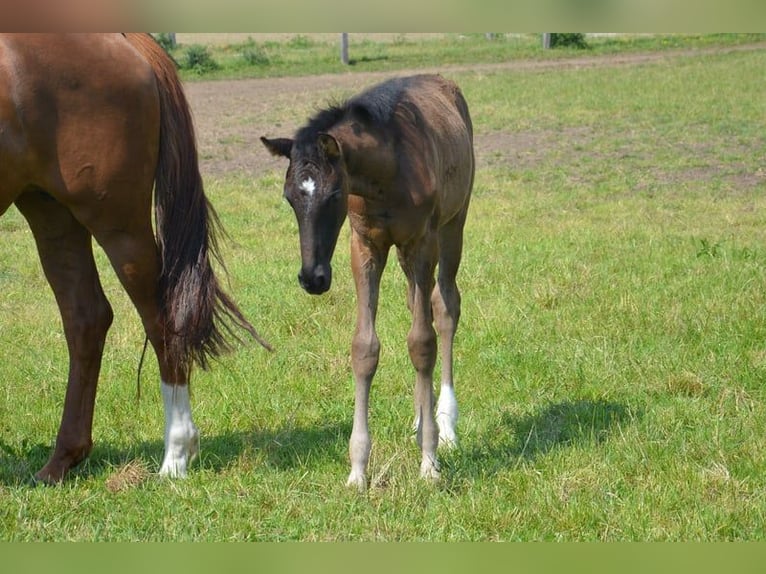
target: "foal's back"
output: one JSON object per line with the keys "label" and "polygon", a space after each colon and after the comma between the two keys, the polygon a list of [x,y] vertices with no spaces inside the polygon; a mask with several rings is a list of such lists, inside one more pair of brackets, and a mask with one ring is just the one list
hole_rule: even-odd
{"label": "foal's back", "polygon": [[[352,112],[332,130],[345,142],[344,151],[349,152],[346,165],[351,182],[349,208],[352,224],[361,216],[378,224],[388,219],[396,227],[416,219],[430,219],[435,215],[437,227],[443,225],[465,209],[472,187],[474,175],[473,128],[465,99],[455,83],[438,75],[420,75],[390,80],[356,96],[347,103]],[[407,239],[394,232],[393,242],[399,244]],[[388,217],[379,217],[383,203]],[[356,122],[360,115],[365,120]]]}
{"label": "foal's back", "polygon": [[442,220],[449,220],[462,206],[471,188],[474,174],[473,135],[472,125],[465,100],[456,84],[438,75],[426,75],[412,77],[412,84],[405,89],[400,104],[397,108],[397,123],[402,133],[401,144],[407,154],[420,159],[422,164],[419,168],[429,170],[429,184],[423,192],[437,194]]}

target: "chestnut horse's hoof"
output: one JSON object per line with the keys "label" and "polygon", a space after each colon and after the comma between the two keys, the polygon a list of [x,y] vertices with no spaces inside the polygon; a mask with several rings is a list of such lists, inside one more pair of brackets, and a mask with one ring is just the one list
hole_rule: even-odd
{"label": "chestnut horse's hoof", "polygon": [[55,474],[51,473],[44,468],[28,479],[27,484],[32,487],[45,486],[55,486],[63,482],[64,478],[66,475],[66,471]]}

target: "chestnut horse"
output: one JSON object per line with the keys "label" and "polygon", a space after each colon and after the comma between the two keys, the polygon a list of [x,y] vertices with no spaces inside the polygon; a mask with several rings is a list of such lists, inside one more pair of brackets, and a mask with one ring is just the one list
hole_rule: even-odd
{"label": "chestnut horse", "polygon": [[[230,297],[221,289],[211,266],[211,258],[218,258],[216,239],[218,220],[203,191],[191,115],[173,62],[150,36],[139,34],[24,35],[4,34],[0,36],[0,215],[14,203],[32,230],[43,269],[59,307],[69,353],[69,377],[62,418],[53,453],[35,478],[46,483],[58,482],[91,452],[94,403],[104,344],[114,314],[100,284],[92,250],[92,237],[101,245],[137,311],[159,362],[165,418],[165,452],[160,474],[182,477],[198,449],[198,431],[192,419],[188,385],[193,362],[206,369],[210,360],[231,347],[226,338],[239,326],[261,340]],[[157,235],[152,226],[153,188]]]}
{"label": "chestnut horse", "polygon": [[[439,442],[453,446],[456,442],[457,404],[453,386],[452,359],[453,341],[460,314],[460,295],[455,282],[463,247],[463,233],[474,176],[473,128],[465,100],[456,84],[436,74],[391,79],[350,99],[344,104],[319,111],[293,138],[260,139],[272,154],[290,158],[283,191],[297,218],[302,262],[299,283],[309,293],[320,294],[331,288],[332,270],[330,264],[341,226],[348,214],[351,230],[351,264],[357,292],[357,321],[351,350],[355,387],[355,408],[349,447],[351,469],[347,484],[364,489],[371,444],[368,426],[368,407],[371,382],[378,364],[380,347],[375,328],[380,282],[390,248],[396,245],[399,261],[408,281],[407,301],[413,318],[407,339],[409,354],[416,371],[414,399],[416,438],[422,451],[421,476],[435,479],[440,476],[436,452]],[[441,392],[434,417],[433,374],[438,346],[433,322],[439,334],[442,369]],[[433,280],[438,263],[438,281]]]}

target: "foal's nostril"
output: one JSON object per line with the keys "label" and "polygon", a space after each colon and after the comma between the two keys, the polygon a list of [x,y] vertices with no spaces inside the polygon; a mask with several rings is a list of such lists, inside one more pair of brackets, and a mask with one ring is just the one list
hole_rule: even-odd
{"label": "foal's nostril", "polygon": [[329,286],[328,278],[326,274],[323,269],[318,269],[314,276],[314,284],[316,288],[320,293],[326,291]]}
{"label": "foal's nostril", "polygon": [[321,294],[325,292],[329,289],[331,282],[331,274],[327,272],[324,268],[320,267],[310,272],[302,271],[298,277],[301,287],[310,294]]}

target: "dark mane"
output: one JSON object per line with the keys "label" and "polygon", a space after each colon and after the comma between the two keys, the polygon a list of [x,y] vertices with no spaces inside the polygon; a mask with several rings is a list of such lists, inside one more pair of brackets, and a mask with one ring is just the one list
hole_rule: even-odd
{"label": "dark mane", "polygon": [[338,123],[349,114],[353,114],[364,122],[376,125],[382,125],[390,122],[398,104],[407,90],[419,81],[420,76],[403,78],[393,78],[375,86],[357,95],[345,102],[331,106],[316,113],[295,135],[295,141],[297,145],[313,144],[317,139],[318,134],[327,131]]}
{"label": "dark mane", "polygon": [[310,145],[315,143],[319,133],[325,132],[340,121],[346,113],[347,109],[347,104],[341,105],[333,105],[316,113],[308,122],[308,123],[297,131],[295,137],[295,144],[299,146]]}
{"label": "dark mane", "polygon": [[397,107],[407,89],[417,82],[418,76],[405,78],[394,78],[386,81],[365,91],[351,99],[347,105],[358,114],[373,124],[380,125],[390,122]]}

